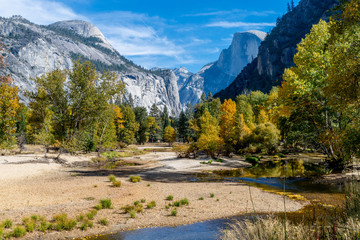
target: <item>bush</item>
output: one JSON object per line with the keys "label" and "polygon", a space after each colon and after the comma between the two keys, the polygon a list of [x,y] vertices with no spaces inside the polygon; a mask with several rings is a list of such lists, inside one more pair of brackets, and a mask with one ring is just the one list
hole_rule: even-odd
{"label": "bush", "polygon": [[125,213],[129,213],[129,212],[134,210],[135,208],[136,207],[129,205],[127,205],[121,208],[122,209],[123,209]]}
{"label": "bush", "polygon": [[245,160],[245,161],[249,163],[253,166],[259,165],[258,164],[260,160],[259,157],[255,156],[247,156]]}
{"label": "bush", "polygon": [[136,216],[136,214],[134,210],[131,210],[129,213],[131,218],[135,218]]}
{"label": "bush", "polygon": [[103,209],[102,208],[102,207],[99,203],[99,205],[94,206],[94,209],[99,210]]}
{"label": "bush", "polygon": [[107,219],[103,218],[104,219],[100,219],[99,222],[100,225],[107,226],[108,224],[108,223]]}
{"label": "bush", "polygon": [[93,220],[94,218],[97,214],[97,210],[91,210],[90,212],[86,214],[86,215],[89,220]]}
{"label": "bush", "polygon": [[165,199],[168,200],[170,201],[173,200],[173,195],[170,195]]}
{"label": "bush", "polygon": [[113,175],[109,175],[108,177],[110,182],[112,182],[116,181],[116,177]]}
{"label": "bush", "polygon": [[116,187],[121,187],[121,181],[113,181],[113,186]]}
{"label": "bush", "polygon": [[6,219],[2,224],[3,227],[4,225],[4,228],[11,228],[13,226],[13,222],[9,219]]}
{"label": "bush", "polygon": [[135,201],[134,203],[134,207],[135,206],[139,205],[139,201]]}
{"label": "bush", "polygon": [[171,211],[171,216],[176,216],[177,214],[177,209],[176,208]]}
{"label": "bush", "polygon": [[145,203],[147,201],[144,199],[139,200],[142,202],[140,203]]}
{"label": "bush", "polygon": [[48,223],[48,222],[44,220],[42,221],[41,221],[38,227],[38,230],[44,232],[47,230],[52,228],[52,224]]}
{"label": "bush", "polygon": [[139,176],[130,176],[130,180],[132,183],[136,183],[141,181],[141,177]]}
{"label": "bush", "polygon": [[54,225],[55,230],[59,231],[66,230],[71,230],[77,225],[77,221],[76,221],[72,219],[68,219],[67,214],[59,214],[54,216],[53,219],[55,222],[55,227]]}
{"label": "bush", "polygon": [[204,198],[202,197],[200,197],[199,200],[204,200]]}
{"label": "bush", "polygon": [[211,193],[210,196],[212,199],[214,197],[214,193]]}
{"label": "bush", "polygon": [[173,206],[177,207],[181,207],[179,206],[181,205],[179,201],[175,201],[173,204]]}
{"label": "bush", "polygon": [[151,201],[151,202],[147,204],[147,208],[151,209],[155,207],[156,207],[156,202],[155,201]]}
{"label": "bush", "polygon": [[26,232],[26,229],[25,228],[21,226],[16,226],[18,227],[15,227],[11,234],[12,236],[17,238],[25,236]]}
{"label": "bush", "polygon": [[102,199],[101,201],[100,199],[100,204],[102,209],[111,209],[112,207],[112,203],[111,199]]}
{"label": "bush", "polygon": [[187,198],[183,198],[185,199],[181,199],[180,202],[181,205],[189,205],[189,202]]}

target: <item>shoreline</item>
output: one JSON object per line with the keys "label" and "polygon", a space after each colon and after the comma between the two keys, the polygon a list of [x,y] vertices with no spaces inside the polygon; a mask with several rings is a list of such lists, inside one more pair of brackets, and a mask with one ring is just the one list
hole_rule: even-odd
{"label": "shoreline", "polygon": [[[111,170],[102,170],[84,167],[66,167],[50,161],[46,163],[41,161],[30,163],[27,158],[36,160],[35,156],[26,155],[0,156],[0,171],[10,171],[7,175],[3,175],[0,184],[1,189],[0,196],[3,200],[0,204],[0,221],[10,218],[14,221],[14,225],[21,224],[22,219],[34,214],[46,216],[48,222],[56,214],[67,213],[70,218],[75,218],[80,214],[85,214],[98,204],[100,199],[108,198],[112,200],[114,208],[110,209],[100,210],[94,220],[94,227],[84,231],[77,229],[59,232],[53,231],[44,234],[40,232],[29,233],[22,239],[65,239],[91,237],[95,235],[148,227],[177,226],[217,219],[234,217],[253,212],[249,194],[250,189],[257,213],[283,212],[283,197],[277,194],[266,192],[254,187],[239,183],[219,182],[193,182],[183,181],[191,174],[200,170],[217,169],[231,169],[235,164],[244,164],[235,159],[231,162],[217,163],[210,166],[199,163],[205,159],[177,159],[173,152],[155,152],[136,157],[137,161],[144,165],[126,166]],[[135,218],[131,218],[121,208],[143,198],[146,200],[143,213],[138,213]],[[165,208],[170,203],[185,198],[189,200],[189,206],[177,207],[177,217],[169,216],[173,207]],[[306,204],[286,198],[287,211],[295,211],[300,209]],[[108,174],[114,174],[122,183],[121,188],[114,188],[108,178]],[[77,157],[68,156],[64,158],[69,162],[80,162],[87,159],[83,156]],[[130,175],[141,175],[143,179],[140,183],[132,183],[128,180]],[[96,222],[105,217],[109,223],[109,227],[101,226]],[[151,201],[155,201],[157,206],[152,209],[147,209],[145,205]],[[165,199],[170,195],[175,196],[172,202]],[[2,165],[4,159],[8,162]],[[17,162],[16,166],[10,165]],[[214,193],[214,197],[209,196]]]}

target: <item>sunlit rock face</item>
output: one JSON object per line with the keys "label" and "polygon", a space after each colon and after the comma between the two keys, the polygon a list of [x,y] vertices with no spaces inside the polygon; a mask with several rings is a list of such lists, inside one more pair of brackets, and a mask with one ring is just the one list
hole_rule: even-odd
{"label": "sunlit rock face", "polygon": [[143,106],[149,109],[155,102],[162,110],[166,105],[170,113],[177,115],[181,111],[181,107],[177,84],[177,78],[171,70],[156,72],[146,70],[136,65],[122,56],[110,44],[98,28],[90,23],[83,21],[65,21],[59,22],[45,26],[36,25],[21,17],[17,16],[10,18],[0,18],[0,32],[2,35],[1,39],[7,50],[7,66],[4,71],[14,79],[15,84],[19,87],[22,100],[26,101],[23,94],[23,90],[34,90],[34,78],[57,68],[66,69],[70,69],[73,65],[73,60],[77,60],[80,57],[85,60],[89,60],[93,62],[98,71],[110,70],[116,72],[121,80],[125,82],[127,91],[125,99],[129,99],[130,93],[136,106]]}
{"label": "sunlit rock face", "polygon": [[227,87],[232,82],[245,66],[253,60],[257,55],[259,46],[266,36],[266,33],[254,30],[240,33],[235,33],[231,44],[228,49],[224,49],[221,53],[217,61],[206,65],[196,74],[192,74],[184,79],[180,77],[184,76],[182,71],[178,74],[175,72],[178,77],[179,75],[180,82],[178,81],[180,92],[180,100],[183,106],[189,103],[193,105],[199,102],[202,93],[215,93]]}
{"label": "sunlit rock face", "polygon": [[294,9],[277,20],[277,25],[260,45],[258,54],[250,64],[246,66],[236,78],[228,87],[214,96],[223,99],[231,98],[235,99],[237,95],[248,92],[250,90],[260,90],[264,92],[269,92],[273,86],[281,84],[284,69],[294,66],[293,58],[296,53],[296,46],[307,33],[309,33],[313,25],[318,23],[320,19],[327,20],[332,13],[332,9],[338,1],[336,0],[301,0],[298,5]]}

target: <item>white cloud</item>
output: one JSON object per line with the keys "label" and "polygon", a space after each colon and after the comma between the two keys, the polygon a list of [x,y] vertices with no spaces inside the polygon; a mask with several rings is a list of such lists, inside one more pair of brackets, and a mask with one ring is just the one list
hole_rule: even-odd
{"label": "white cloud", "polygon": [[219,22],[215,22],[204,25],[207,27],[214,27],[229,28],[248,27],[256,28],[261,27],[271,27],[277,25],[274,23],[258,23],[240,22],[235,22],[221,21],[217,21]]}
{"label": "white cloud", "polygon": [[77,14],[70,8],[60,2],[43,0],[0,0],[0,16],[6,17],[10,17],[14,15],[20,15],[29,20],[38,24],[48,24],[63,20],[68,20],[79,19],[86,20],[87,18],[83,16]]}

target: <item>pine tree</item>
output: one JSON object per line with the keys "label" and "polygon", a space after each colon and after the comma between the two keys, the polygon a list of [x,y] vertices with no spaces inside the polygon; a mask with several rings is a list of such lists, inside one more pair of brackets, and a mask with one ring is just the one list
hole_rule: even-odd
{"label": "pine tree", "polygon": [[205,92],[203,92],[200,99],[200,103],[205,103],[207,100]]}
{"label": "pine tree", "polygon": [[188,132],[189,124],[188,119],[185,113],[182,111],[179,116],[179,118],[177,126],[178,131],[179,139],[182,139],[183,142],[186,142],[188,137]]}
{"label": "pine tree", "polygon": [[147,142],[148,140],[149,135],[149,131],[148,114],[146,108],[142,107],[136,107],[135,109],[134,107],[135,119],[139,126],[138,130],[135,135],[138,144],[143,144]]}

